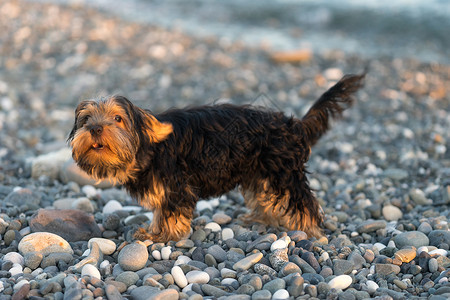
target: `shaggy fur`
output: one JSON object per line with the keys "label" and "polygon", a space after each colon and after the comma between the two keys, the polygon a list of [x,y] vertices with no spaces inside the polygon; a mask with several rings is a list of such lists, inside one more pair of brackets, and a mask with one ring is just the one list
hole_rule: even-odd
{"label": "shaggy fur", "polygon": [[242,218],[249,222],[262,222],[271,226],[282,227],[291,230],[302,230],[313,236],[321,236],[320,225],[322,221],[320,207],[309,186],[305,164],[310,156],[311,148],[328,129],[330,117],[339,117],[344,109],[352,103],[352,96],[362,85],[364,75],[347,75],[320,97],[302,119],[287,116],[282,113],[248,106],[238,106],[227,104],[180,109],[172,109],[158,115],[137,107],[124,97],[116,96],[106,99],[84,101],[77,106],[74,127],[68,139],[73,149],[73,158],[81,168],[95,178],[111,178],[121,183],[140,204],[154,212],[154,218],[148,230],[140,228],[135,236],[140,239],[150,239],[156,241],[178,240],[188,235],[195,205],[199,198],[219,196],[239,186],[250,212]]}

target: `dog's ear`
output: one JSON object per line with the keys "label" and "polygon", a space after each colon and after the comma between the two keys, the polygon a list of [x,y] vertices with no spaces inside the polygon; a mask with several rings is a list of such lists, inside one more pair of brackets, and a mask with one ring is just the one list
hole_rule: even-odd
{"label": "dog's ear", "polygon": [[75,111],[75,119],[73,127],[67,139],[67,143],[68,142],[72,141],[78,128],[79,128],[79,120],[80,112],[84,110],[88,105],[91,105],[95,103],[95,101],[91,100],[85,100],[81,102],[80,102]]}
{"label": "dog's ear", "polygon": [[152,114],[151,112],[140,108],[131,103],[128,99],[122,96],[113,96],[114,100],[122,106],[128,114],[133,126],[134,126],[136,131],[145,133],[151,143],[158,143],[164,140],[173,132],[173,128],[172,124],[158,121]]}
{"label": "dog's ear", "polygon": [[164,140],[173,132],[173,128],[172,124],[158,121],[155,117],[150,114],[148,114],[149,120],[148,119],[147,133],[149,137],[151,142],[156,143],[162,142]]}

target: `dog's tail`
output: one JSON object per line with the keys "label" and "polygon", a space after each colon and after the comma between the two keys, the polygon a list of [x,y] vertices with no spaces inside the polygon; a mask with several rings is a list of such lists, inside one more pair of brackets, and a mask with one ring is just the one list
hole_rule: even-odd
{"label": "dog's tail", "polygon": [[314,145],[319,139],[328,129],[330,125],[330,117],[336,118],[341,117],[343,111],[353,103],[353,94],[364,85],[363,84],[365,73],[358,75],[346,75],[338,82],[323,94],[313,105],[302,119],[302,127],[310,146]]}

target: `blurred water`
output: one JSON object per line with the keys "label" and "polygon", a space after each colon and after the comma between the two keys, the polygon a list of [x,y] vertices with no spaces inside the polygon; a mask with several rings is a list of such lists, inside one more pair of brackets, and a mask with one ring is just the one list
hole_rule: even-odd
{"label": "blurred water", "polygon": [[[450,0],[343,0],[339,1],[325,0],[265,0],[251,1],[229,0],[130,0],[126,1],[114,0],[75,0],[74,2],[93,6],[128,19],[182,30],[190,34],[205,36],[211,35],[218,36],[226,40],[240,40],[250,45],[259,46],[264,45],[276,50],[288,50],[302,48],[309,48],[316,52],[326,51],[333,49],[374,58],[382,56],[411,57],[428,62],[450,63]],[[68,3],[63,0],[53,0],[53,2]]]}

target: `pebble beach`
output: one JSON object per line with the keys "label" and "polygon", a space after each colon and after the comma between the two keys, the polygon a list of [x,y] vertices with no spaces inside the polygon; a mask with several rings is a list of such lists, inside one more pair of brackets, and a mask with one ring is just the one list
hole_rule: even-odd
{"label": "pebble beach", "polygon": [[[281,299],[424,299],[441,300],[450,298],[450,64],[423,61],[413,57],[380,56],[375,59],[337,50],[318,52],[305,48],[287,52],[276,51],[265,45],[254,46],[218,37],[197,37],[183,32],[128,20],[79,4],[66,5],[19,1],[1,1],[0,7],[0,162],[0,299],[247,299],[258,300]],[[287,231],[258,224],[245,225],[237,217],[246,211],[243,198],[237,190],[215,199],[202,199],[197,205],[190,236],[180,241],[161,243],[133,240],[133,233],[138,227],[151,223],[152,213],[143,209],[119,186],[91,181],[75,170],[66,140],[73,124],[75,108],[81,100],[106,95],[124,95],[139,106],[157,112],[173,107],[224,102],[260,105],[301,117],[321,94],[345,74],[359,72],[368,71],[365,86],[357,95],[357,101],[314,147],[308,166],[310,183],[324,211],[324,236],[317,240],[300,231]]]}

